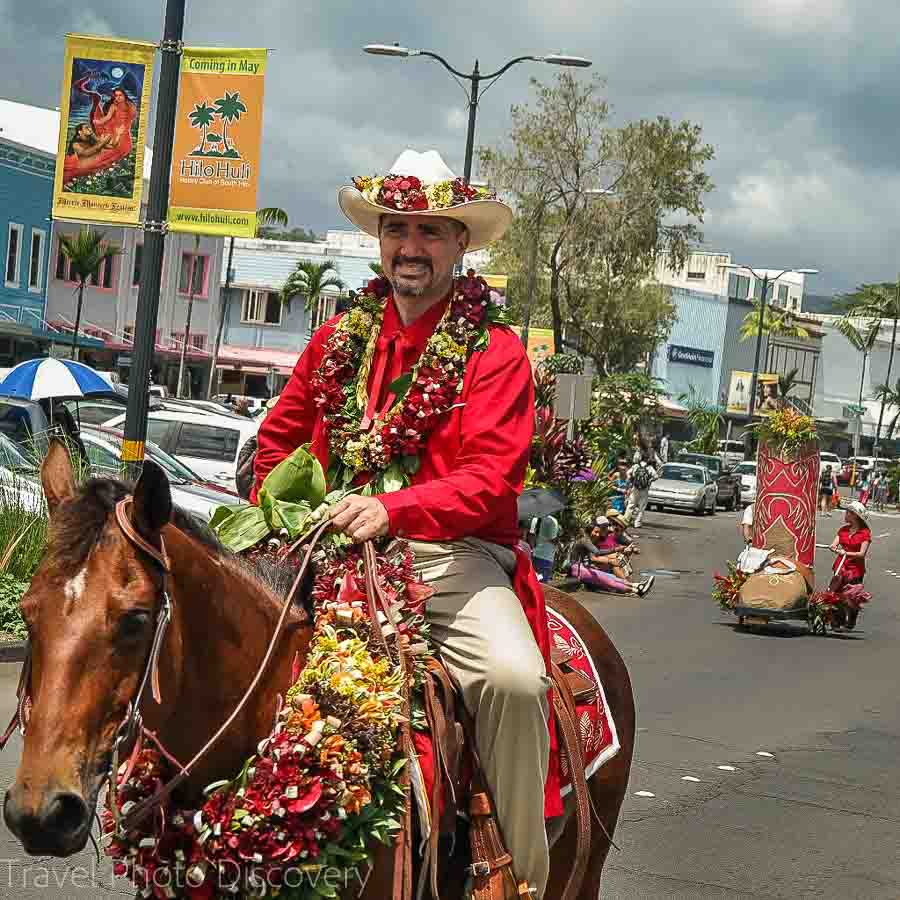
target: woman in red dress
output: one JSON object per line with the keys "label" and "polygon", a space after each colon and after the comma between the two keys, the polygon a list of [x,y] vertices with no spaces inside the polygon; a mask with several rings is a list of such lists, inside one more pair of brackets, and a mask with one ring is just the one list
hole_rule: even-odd
{"label": "woman in red dress", "polygon": [[63,183],[67,184],[77,177],[94,173],[108,168],[128,155],[133,149],[131,128],[137,113],[135,106],[122,88],[114,89],[110,98],[104,105],[99,94],[88,89],[87,82],[91,75],[76,82],[74,87],[92,97],[92,109],[90,115],[90,125],[79,125],[70,143],[64,162]]}
{"label": "woman in red dress", "polygon": [[[865,577],[865,558],[871,545],[872,537],[868,524],[868,513],[865,506],[858,501],[853,501],[848,506],[845,517],[845,525],[841,527],[830,547],[837,555],[833,568],[834,573],[829,590],[839,593],[850,585],[862,585]],[[847,626],[850,630],[855,626],[859,611],[859,604],[853,603],[847,613]]]}

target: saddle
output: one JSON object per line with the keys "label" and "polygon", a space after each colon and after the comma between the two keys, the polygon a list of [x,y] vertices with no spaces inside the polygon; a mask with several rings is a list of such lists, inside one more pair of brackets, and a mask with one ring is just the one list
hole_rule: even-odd
{"label": "saddle", "polygon": [[[500,900],[529,895],[528,884],[516,879],[512,866],[512,858],[505,844],[473,739],[473,725],[446,670],[438,660],[431,660],[424,686],[426,715],[430,729],[430,764],[426,775],[414,772],[412,780],[426,852],[420,874],[419,897],[428,878],[433,899],[439,900],[439,843],[442,835],[456,835],[457,814],[465,812],[469,820],[469,846],[471,863],[466,871],[471,880],[473,900]],[[572,871],[560,900],[572,900],[579,892],[586,868],[590,844],[591,806],[585,774],[584,753],[577,726],[576,705],[595,701],[597,686],[581,672],[568,665],[574,651],[554,648],[551,653],[553,710],[560,738],[560,749],[568,758],[575,801],[577,844]],[[420,759],[428,753],[428,738],[423,738],[415,742]],[[411,846],[411,834],[400,837]]]}

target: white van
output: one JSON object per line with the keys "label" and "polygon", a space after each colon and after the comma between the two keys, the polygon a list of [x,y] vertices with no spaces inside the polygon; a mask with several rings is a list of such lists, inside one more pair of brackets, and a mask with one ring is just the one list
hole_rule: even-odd
{"label": "white van", "polygon": [[734,440],[723,440],[718,441],[718,454],[723,461],[726,468],[732,468],[744,461],[745,454],[743,441]]}

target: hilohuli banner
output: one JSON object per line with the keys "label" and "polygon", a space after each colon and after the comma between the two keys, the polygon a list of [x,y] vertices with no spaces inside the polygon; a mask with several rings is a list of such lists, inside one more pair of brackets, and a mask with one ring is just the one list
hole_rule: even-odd
{"label": "hilohuli banner", "polygon": [[182,57],[170,192],[169,227],[171,231],[254,237],[256,228],[256,209],[261,139],[264,82],[267,54],[266,49],[185,48]]}
{"label": "hilohuli banner", "polygon": [[54,185],[53,218],[128,224],[137,224],[140,218],[143,181],[145,138],[156,46],[150,43],[80,35],[66,35],[65,68],[61,94],[58,151]]}

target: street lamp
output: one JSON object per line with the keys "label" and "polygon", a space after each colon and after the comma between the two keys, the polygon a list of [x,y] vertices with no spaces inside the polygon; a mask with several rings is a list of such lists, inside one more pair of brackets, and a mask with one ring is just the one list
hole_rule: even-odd
{"label": "street lamp", "polygon": [[[754,365],[752,376],[748,412],[748,419],[752,420],[756,407],[756,396],[759,371],[761,347],[764,323],[764,316],[767,301],[770,277],[767,269],[761,277],[751,266],[733,264],[725,264],[722,268],[733,270],[749,271],[757,280],[762,282],[760,305],[756,343]],[[786,268],[771,280],[774,284],[784,275],[790,273],[805,275],[813,275],[818,274],[818,270],[809,268]]]}
{"label": "street lamp", "polygon": [[469,114],[463,177],[468,184],[471,174],[476,114],[479,100],[484,91],[480,91],[481,82],[490,82],[485,90],[513,66],[523,61],[535,61],[559,66],[584,68],[592,65],[592,61],[582,57],[560,54],[551,54],[543,56],[525,55],[512,59],[499,69],[487,75],[481,75],[477,59],[471,73],[467,74],[455,69],[441,56],[428,50],[414,49],[395,44],[385,44],[373,43],[363,47],[364,52],[374,55],[407,58],[417,56],[424,56],[436,60],[454,76],[468,81],[471,87],[468,104]]}

